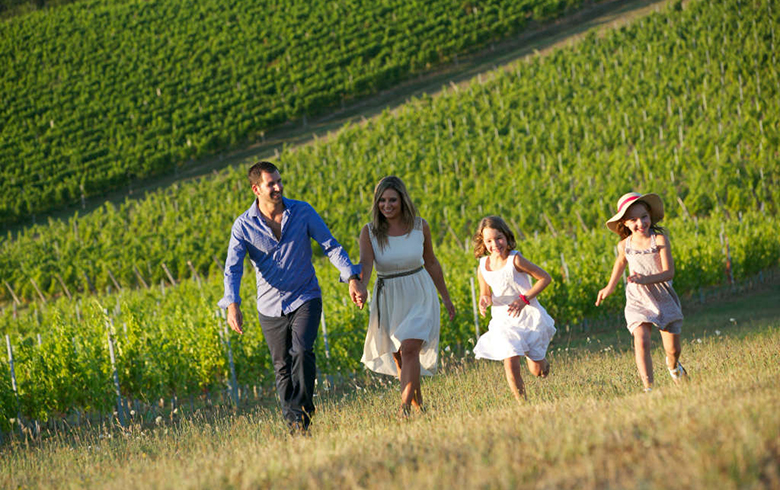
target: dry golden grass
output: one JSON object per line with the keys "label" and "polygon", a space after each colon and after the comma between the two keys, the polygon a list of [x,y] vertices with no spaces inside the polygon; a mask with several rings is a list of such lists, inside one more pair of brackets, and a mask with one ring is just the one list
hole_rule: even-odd
{"label": "dry golden grass", "polygon": [[116,488],[395,488],[416,486],[422,488],[780,488],[780,308],[776,289],[690,314],[684,332],[683,359],[691,375],[691,382],[681,387],[674,386],[663,368],[663,352],[655,350],[656,388],[651,394],[642,394],[626,332],[607,332],[573,340],[552,350],[553,374],[548,380],[526,379],[530,400],[523,406],[516,405],[506,387],[500,362],[445,362],[443,372],[423,384],[429,412],[406,421],[397,420],[398,388],[375,385],[340,397],[323,397],[311,437],[289,437],[276,410],[260,409],[243,414],[183,421],[175,425],[58,437],[32,446],[12,445],[1,450],[0,488]]}

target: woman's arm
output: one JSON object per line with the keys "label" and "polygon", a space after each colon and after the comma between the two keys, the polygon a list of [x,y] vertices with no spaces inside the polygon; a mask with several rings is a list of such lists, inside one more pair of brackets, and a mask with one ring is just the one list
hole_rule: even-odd
{"label": "woman's arm", "polygon": [[[367,224],[362,229],[359,238],[359,251],[360,257],[359,261],[361,268],[361,277],[360,281],[364,289],[367,290],[371,275],[372,275],[374,259],[374,251],[370,240],[368,226],[371,226]],[[361,302],[356,302],[357,306],[362,309],[366,298],[362,298]]]}
{"label": "woman's arm", "polygon": [[423,252],[424,266],[431,277],[436,287],[449,314],[450,320],[454,320],[455,310],[449,296],[441,267],[433,251],[432,241],[429,227],[426,221],[422,220],[424,240],[423,247]]}
{"label": "woman's arm", "polygon": [[660,251],[661,265],[661,272],[650,275],[644,275],[635,273],[628,277],[628,281],[639,284],[649,284],[665,282],[673,279],[675,272],[673,260],[671,252],[671,245],[668,237],[659,233],[656,237],[656,245]]}
{"label": "woman's arm", "polygon": [[625,255],[625,240],[623,240],[617,245],[618,255],[615,261],[608,285],[599,291],[595,305],[598,306],[613,292],[619,279],[622,275],[625,269],[627,262]]}

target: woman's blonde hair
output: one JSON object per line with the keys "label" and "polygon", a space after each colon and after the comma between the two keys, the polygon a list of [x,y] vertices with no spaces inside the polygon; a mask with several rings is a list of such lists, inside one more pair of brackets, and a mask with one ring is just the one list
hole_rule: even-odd
{"label": "woman's blonde hair", "polygon": [[479,258],[488,254],[482,235],[485,228],[489,228],[494,229],[500,232],[506,237],[508,250],[514,250],[516,246],[516,240],[513,233],[505,221],[501,217],[494,215],[483,217],[480,221],[477,230],[472,239],[475,257]]}
{"label": "woman's blonde hair", "polygon": [[379,208],[379,201],[385,191],[389,189],[395,190],[399,194],[401,207],[401,222],[409,234],[414,228],[417,211],[402,180],[395,176],[387,176],[380,180],[375,188],[372,209],[372,218],[371,229],[379,245],[382,249],[388,244],[388,233],[389,223]]}

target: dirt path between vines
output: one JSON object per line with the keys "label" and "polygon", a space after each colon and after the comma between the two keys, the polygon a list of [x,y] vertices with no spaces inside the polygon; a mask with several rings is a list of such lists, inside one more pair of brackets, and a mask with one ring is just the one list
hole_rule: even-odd
{"label": "dirt path between vines", "polygon": [[[512,64],[528,56],[547,54],[555,48],[576,42],[594,27],[600,32],[618,27],[664,7],[670,0],[608,0],[587,7],[567,17],[477,52],[459,57],[457,63],[440,66],[435,70],[363,99],[343,109],[309,120],[291,122],[268,132],[263,141],[241,149],[209,156],[188,164],[171,174],[135,182],[129,186],[86,201],[83,206],[66,208],[38,217],[39,222],[50,216],[56,219],[69,219],[77,210],[81,216],[109,201],[119,204],[127,197],[142,198],[146,193],[167,187],[178,181],[201,177],[231,165],[245,165],[250,162],[265,159],[272,160],[285,147],[290,148],[308,144],[317,139],[327,138],[348,123],[361,124],[382,113],[386,109],[393,111],[415,97],[425,94],[434,97],[441,93],[443,87],[468,84],[474,77]],[[28,223],[10,229],[13,233],[32,224]]]}

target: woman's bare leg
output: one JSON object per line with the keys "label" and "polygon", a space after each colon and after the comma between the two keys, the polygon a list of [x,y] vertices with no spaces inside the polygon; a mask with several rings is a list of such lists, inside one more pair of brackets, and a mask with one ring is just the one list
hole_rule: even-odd
{"label": "woman's bare leg", "polygon": [[401,363],[400,375],[402,408],[405,407],[413,406],[417,409],[421,409],[422,399],[420,381],[420,361],[419,357],[423,341],[420,339],[407,339],[402,342],[400,351]]}

